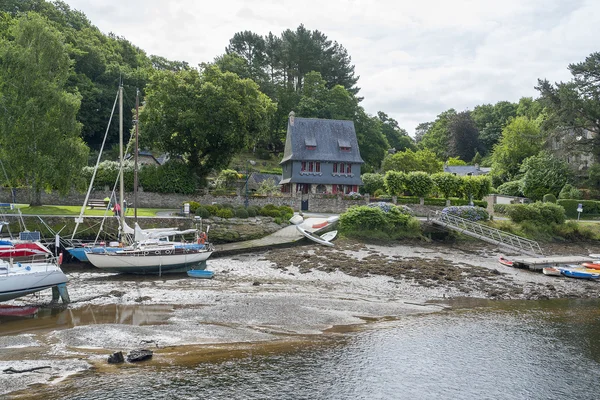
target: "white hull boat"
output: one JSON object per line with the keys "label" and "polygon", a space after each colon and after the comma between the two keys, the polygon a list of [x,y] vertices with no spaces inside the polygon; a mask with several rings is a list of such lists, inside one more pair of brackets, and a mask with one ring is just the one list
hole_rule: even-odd
{"label": "white hull boat", "polygon": [[57,264],[54,258],[38,260],[32,258],[30,262],[22,261],[0,260],[0,301],[5,301],[13,299],[66,283],[68,279]]}
{"label": "white hull boat", "polygon": [[328,232],[320,236],[314,233],[308,231],[298,224],[295,228],[307,238],[315,242],[327,246],[332,247],[335,245],[330,241],[337,235],[337,231]]}
{"label": "white hull boat", "polygon": [[195,250],[170,244],[162,246],[146,246],[120,250],[115,252],[105,253],[88,253],[88,259],[94,266],[109,272],[144,274],[160,274],[169,272],[184,272],[194,269],[205,269],[205,262],[213,252],[210,246],[200,250]]}

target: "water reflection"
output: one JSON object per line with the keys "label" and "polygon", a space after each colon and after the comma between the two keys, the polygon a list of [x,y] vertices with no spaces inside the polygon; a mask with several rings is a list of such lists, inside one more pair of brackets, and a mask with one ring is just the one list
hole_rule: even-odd
{"label": "water reflection", "polygon": [[175,307],[171,305],[113,305],[96,306],[90,305],[79,308],[40,308],[34,315],[27,317],[0,316],[0,335],[8,335],[22,333],[73,328],[77,326],[99,324],[119,324],[140,326],[145,325],[154,325],[166,323]]}
{"label": "water reflection", "polygon": [[362,331],[343,334],[325,335],[322,342],[280,351],[263,351],[244,353],[209,361],[199,356],[192,362],[156,365],[148,364],[116,369],[111,373],[91,371],[58,385],[41,390],[42,397],[72,399],[120,399],[134,393],[136,398],[155,399],[173,398],[242,399],[428,399],[437,398],[460,399],[596,399],[600,372],[597,337],[600,333],[599,301],[570,300],[538,302],[490,302],[475,304],[452,311],[429,315],[405,317],[399,320],[374,324]]}

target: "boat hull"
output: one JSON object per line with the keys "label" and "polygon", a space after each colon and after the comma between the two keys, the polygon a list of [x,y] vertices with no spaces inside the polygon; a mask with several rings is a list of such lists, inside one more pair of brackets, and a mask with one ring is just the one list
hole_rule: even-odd
{"label": "boat hull", "polygon": [[315,242],[326,246],[332,247],[335,245],[334,244],[311,232],[309,232],[301,226],[300,225],[296,225],[297,230],[303,235],[307,238]]}
{"label": "boat hull", "polygon": [[563,275],[571,278],[586,279],[600,279],[600,272],[596,273],[589,272],[587,271],[562,268],[560,270]]}
{"label": "boat hull", "polygon": [[88,259],[94,266],[108,272],[143,274],[159,274],[166,273],[185,272],[191,269],[196,269],[200,270],[204,269],[206,265],[205,261],[210,257],[213,251],[187,251],[183,250],[179,251],[174,250],[170,253],[165,253],[171,250],[141,251],[128,251],[124,250],[119,252],[102,254],[92,253],[88,253]]}
{"label": "boat hull", "polygon": [[[123,247],[105,246],[101,246],[93,247],[87,246],[89,247],[71,247],[66,249],[70,254],[72,256],[81,262],[90,262],[88,256],[89,253],[115,253],[123,250]],[[180,244],[175,244],[175,248],[180,248],[192,250],[200,250],[206,247],[202,244],[190,243]]]}
{"label": "boat hull", "polygon": [[13,264],[12,267],[9,263],[5,263],[0,266],[0,301],[5,301],[10,300],[66,283],[69,280],[59,267],[52,263],[34,263],[28,264],[19,262],[20,266]]}

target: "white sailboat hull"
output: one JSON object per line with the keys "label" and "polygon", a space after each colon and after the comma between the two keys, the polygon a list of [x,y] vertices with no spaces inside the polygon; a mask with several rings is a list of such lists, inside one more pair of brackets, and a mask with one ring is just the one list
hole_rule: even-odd
{"label": "white sailboat hull", "polygon": [[[206,260],[210,257],[212,251],[187,252],[166,254],[165,250],[153,252],[154,251],[127,251],[125,250],[121,252],[100,254],[92,253],[88,253],[88,259],[94,266],[109,272],[145,274],[159,274],[169,272],[184,272],[191,269],[204,269]],[[157,252],[161,254],[152,254]]]}
{"label": "white sailboat hull", "polygon": [[12,263],[3,260],[0,264],[0,302],[10,300],[56,286],[67,282],[68,278],[56,264],[47,261],[27,263],[27,262]]}

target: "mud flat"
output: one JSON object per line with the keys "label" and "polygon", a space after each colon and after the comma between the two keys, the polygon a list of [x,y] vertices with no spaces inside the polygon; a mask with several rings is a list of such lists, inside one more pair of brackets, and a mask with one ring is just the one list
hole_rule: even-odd
{"label": "mud flat", "polygon": [[[67,376],[91,368],[105,369],[118,368],[105,363],[111,352],[147,348],[155,352],[153,363],[171,363],[189,353],[189,349],[223,351],[239,347],[300,342],[334,334],[339,326],[357,326],[387,318],[401,318],[410,314],[436,312],[448,309],[445,300],[465,297],[495,299],[537,299],[575,297],[584,298],[600,296],[600,283],[545,276],[539,273],[502,266],[496,261],[501,253],[498,249],[468,241],[459,244],[405,243],[394,246],[382,246],[343,240],[332,248],[313,245],[273,250],[262,253],[209,260],[208,268],[216,273],[213,279],[193,279],[184,274],[158,276],[139,276],[107,274],[86,266],[72,265],[64,268],[70,279],[68,286],[73,303],[66,307],[47,306],[51,299],[50,291],[17,299],[6,304],[42,306],[36,318],[16,319],[0,319],[0,396],[35,383],[55,383]],[[562,254],[589,254],[597,251],[580,246],[554,248]],[[32,372],[14,373],[1,372],[9,368],[20,370],[43,367]]]}

